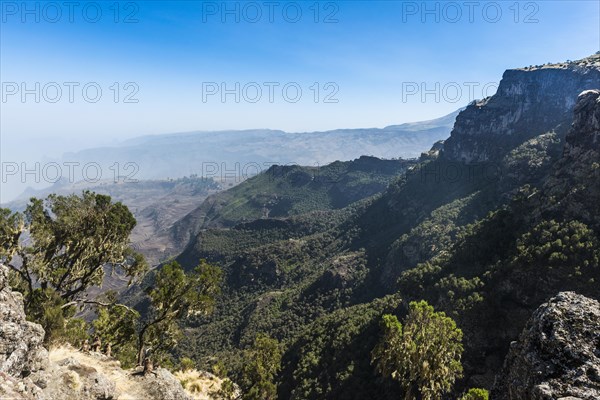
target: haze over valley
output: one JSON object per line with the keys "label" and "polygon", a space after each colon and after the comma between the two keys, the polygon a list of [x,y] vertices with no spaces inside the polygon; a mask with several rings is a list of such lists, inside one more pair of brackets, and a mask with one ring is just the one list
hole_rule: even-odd
{"label": "haze over valley", "polygon": [[0,2],[0,95],[0,400],[599,400],[600,392],[600,2],[577,0],[544,2],[342,1],[322,2],[114,2],[108,3]]}

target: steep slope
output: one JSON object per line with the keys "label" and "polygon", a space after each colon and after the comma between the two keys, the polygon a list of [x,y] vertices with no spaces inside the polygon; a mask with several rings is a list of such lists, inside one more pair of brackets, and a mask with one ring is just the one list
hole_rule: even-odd
{"label": "steep slope", "polygon": [[544,208],[544,212],[553,212],[564,213],[566,217],[581,218],[593,227],[596,231],[600,230],[600,108],[600,90],[589,90],[580,94],[575,111],[575,117],[572,128],[567,136],[564,156],[558,165],[556,171],[548,180],[546,186],[547,200]]}
{"label": "steep slope", "polygon": [[600,293],[597,283],[600,278],[600,242],[598,224],[598,178],[597,167],[599,146],[593,139],[599,132],[596,116],[600,107],[598,90],[581,93],[574,109],[574,122],[568,134],[564,154],[549,170],[546,177],[538,187],[526,186],[506,205],[464,230],[449,249],[412,270],[403,273],[399,282],[401,292],[408,298],[425,298],[454,315],[466,331],[467,370],[474,385],[489,386],[512,339],[516,338],[532,311],[550,296],[562,290],[572,290],[597,299]]}
{"label": "steep slope", "polygon": [[403,233],[439,207],[479,192],[490,203],[482,210],[485,214],[507,200],[507,194],[524,184],[538,184],[549,166],[559,158],[566,134],[573,119],[573,112],[579,92],[600,86],[600,53],[585,59],[569,63],[548,65],[540,68],[508,70],[501,82],[497,94],[481,102],[472,104],[459,114],[449,139],[445,141],[437,159],[422,164],[404,179],[391,187],[375,207],[367,213],[365,219],[373,221],[377,219],[376,229],[365,232],[366,240],[382,243],[382,247],[387,247],[386,237],[394,236],[399,232]]}
{"label": "steep slope", "polygon": [[232,227],[239,223],[264,218],[281,218],[321,210],[340,209],[352,203],[383,191],[394,178],[414,165],[414,161],[396,160],[382,160],[377,158],[364,156],[356,160],[345,162],[335,162],[322,167],[272,166],[267,171],[252,178],[227,191],[211,196],[198,207],[175,224],[170,230],[174,241],[185,243],[204,229],[212,227]]}
{"label": "steep slope", "polygon": [[[593,298],[599,298],[600,264],[598,218],[597,92],[576,92],[600,87],[600,54],[585,60],[546,68],[540,81],[540,69],[521,70],[514,76],[507,74],[504,89],[481,105],[481,114],[471,106],[458,116],[451,138],[420,159],[419,163],[393,182],[385,192],[339,210],[238,224],[226,230],[208,229],[197,234],[194,254],[221,262],[226,273],[225,293],[213,317],[191,320],[188,338],[179,350],[194,355],[200,363],[215,355],[230,362],[234,371],[239,350],[250,343],[256,332],[266,332],[286,343],[285,367],[279,378],[281,398],[334,398],[342,392],[346,398],[364,398],[365,393],[351,388],[374,388],[371,371],[367,372],[370,348],[355,348],[352,338],[329,343],[328,335],[344,326],[358,338],[364,327],[373,325],[378,313],[366,313],[386,294],[399,293],[403,302],[424,299],[455,318],[465,334],[464,379],[457,387],[474,386],[490,388],[512,341],[517,338],[534,309],[561,290],[573,290]],[[344,314],[359,311],[373,318],[369,321],[345,324]],[[376,385],[390,385],[386,394],[399,396],[398,389],[383,380]],[[192,266],[195,261],[186,251],[179,260]],[[551,91],[553,99],[544,100],[543,88]],[[348,351],[354,351],[353,360],[343,359]],[[403,306],[394,309],[402,317]]]}

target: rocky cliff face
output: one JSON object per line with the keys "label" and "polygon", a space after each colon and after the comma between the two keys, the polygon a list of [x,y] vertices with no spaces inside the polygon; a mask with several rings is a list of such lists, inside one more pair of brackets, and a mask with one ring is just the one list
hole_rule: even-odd
{"label": "rocky cliff face", "polygon": [[596,400],[600,398],[600,303],[572,292],[563,292],[538,308],[522,333],[518,342],[514,342],[506,359],[503,371],[497,380],[492,395],[492,399],[505,400],[538,400],[565,399]]}
{"label": "rocky cliff face", "polygon": [[0,395],[11,396],[16,399],[23,398],[30,398],[38,395],[40,390],[29,377],[34,373],[45,369],[48,365],[48,353],[42,345],[45,333],[40,325],[27,321],[25,316],[22,295],[12,291],[8,285],[8,269],[0,263]]}
{"label": "rocky cliff face", "polygon": [[600,150],[600,82],[598,82],[598,89],[586,90],[580,94],[574,111],[574,119],[571,130],[566,138],[567,145],[565,150],[567,156],[572,155],[573,152],[577,150],[581,151]]}
{"label": "rocky cliff face", "polygon": [[457,116],[456,122],[450,138],[445,142],[443,153],[446,158],[454,161],[477,162],[500,159],[506,152],[527,140],[544,133],[554,130],[560,133],[565,133],[571,122],[577,97],[583,90],[600,88],[600,53],[578,61],[510,70],[505,72],[495,95],[471,104]]}
{"label": "rocky cliff face", "polygon": [[580,219],[596,230],[600,232],[600,81],[597,89],[584,91],[580,94],[574,110],[574,117],[572,126],[566,137],[566,142],[563,157],[559,162],[553,175],[549,177],[545,190],[544,206],[540,209],[546,213],[566,215],[570,219]]}

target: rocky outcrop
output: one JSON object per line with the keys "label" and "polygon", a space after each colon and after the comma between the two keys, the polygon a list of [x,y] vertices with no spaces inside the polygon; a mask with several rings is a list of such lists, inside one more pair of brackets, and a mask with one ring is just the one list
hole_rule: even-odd
{"label": "rocky outcrop", "polygon": [[544,204],[541,210],[554,215],[564,215],[568,218],[581,220],[596,230],[600,230],[600,82],[598,82],[597,89],[584,91],[579,96],[574,111],[573,123],[567,135],[562,159],[558,162],[555,172],[547,181],[545,190],[546,194]]}
{"label": "rocky outcrop", "polygon": [[570,125],[578,96],[583,90],[600,88],[600,53],[579,61],[509,70],[505,72],[495,95],[480,101],[474,102],[458,115],[451,136],[444,144],[443,156],[454,161],[477,162],[498,160],[507,152],[527,140],[553,130],[564,134]]}
{"label": "rocky outcrop", "polygon": [[[70,347],[55,348],[50,353],[42,346],[45,333],[41,326],[26,320],[22,295],[11,290],[8,284],[8,269],[0,263],[0,399],[21,400],[98,400],[134,399],[157,400],[192,400],[177,378],[167,370],[159,368],[152,373],[144,375],[141,370],[123,370],[117,360],[98,353],[90,352],[81,352]],[[208,397],[208,393],[198,393],[203,396]]]}
{"label": "rocky outcrop", "polygon": [[160,368],[156,370],[154,374],[140,375],[137,379],[142,386],[143,384],[151,398],[165,400],[192,400],[192,398],[183,388],[180,382],[167,370]]}
{"label": "rocky outcrop", "polygon": [[542,400],[565,399],[595,400],[600,399],[600,303],[572,292],[563,292],[538,308],[533,315],[517,342],[512,344],[502,372],[497,379],[491,398],[501,400]]}
{"label": "rocky outcrop", "polygon": [[159,368],[152,373],[144,375],[142,369],[126,370],[121,369],[118,361],[98,353],[83,353],[68,347],[53,350],[51,354],[52,365],[46,373],[47,386],[43,389],[47,399],[75,400],[100,400],[123,399],[174,400],[191,400],[190,396],[184,389],[179,381],[167,370]]}
{"label": "rocky outcrop", "polygon": [[44,384],[43,394],[46,399],[79,400],[106,400],[117,399],[118,395],[115,383],[109,379],[106,375],[97,368],[83,363],[73,357],[69,357],[53,363],[48,370],[41,374],[40,379]]}
{"label": "rocky outcrop", "polygon": [[24,377],[45,368],[48,362],[48,354],[42,345],[45,333],[40,325],[27,321],[25,315],[22,295],[17,292],[13,292],[8,285],[8,268],[0,264],[0,321],[3,321],[0,325],[0,371],[14,377]]}
{"label": "rocky outcrop", "polygon": [[582,151],[595,150],[600,150],[600,82],[597,82],[597,89],[587,90],[579,94],[577,102],[574,111],[574,120],[570,131],[566,138],[566,154],[568,155],[577,149]]}

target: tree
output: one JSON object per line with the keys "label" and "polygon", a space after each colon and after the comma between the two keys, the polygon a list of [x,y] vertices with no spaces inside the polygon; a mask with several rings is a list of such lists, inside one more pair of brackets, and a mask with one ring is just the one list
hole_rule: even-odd
{"label": "tree", "polygon": [[191,359],[187,357],[182,357],[179,363],[179,369],[183,372],[187,372],[195,369],[196,367],[195,362]]}
{"label": "tree", "polygon": [[[23,215],[5,209],[0,212],[0,235],[3,261],[24,280],[28,288],[27,296],[30,301],[36,286],[57,292],[62,299],[68,302],[74,300],[92,285],[100,285],[104,276],[104,267],[107,266],[113,270],[119,268],[130,278],[137,277],[145,271],[146,267],[143,257],[132,250],[129,245],[129,235],[137,222],[126,206],[119,202],[113,204],[110,197],[85,191],[81,197],[74,195],[67,196],[51,195],[44,201],[36,198],[32,198]],[[11,264],[15,255],[20,265]],[[25,232],[30,233],[28,238],[22,237]]]}
{"label": "tree", "polygon": [[154,285],[147,290],[150,302],[145,319],[140,320],[139,312],[117,302],[115,296],[107,295],[107,301],[87,299],[86,292],[91,286],[101,286],[106,273],[117,271],[130,278],[130,283],[148,270],[144,257],[129,248],[129,235],[137,222],[126,206],[119,202],[113,203],[110,197],[86,191],[80,196],[67,196],[51,195],[45,200],[32,198],[24,213],[14,213],[6,209],[0,209],[0,262],[7,264],[12,271],[11,283],[23,293],[28,317],[42,324],[46,330],[47,340],[66,335],[75,338],[81,336],[82,326],[79,322],[69,325],[68,319],[73,317],[77,306],[97,306],[97,317],[92,328],[104,343],[110,343],[123,360],[143,361],[143,348],[150,345],[155,353],[173,347],[181,333],[177,321],[189,314],[207,312],[213,307],[214,297],[218,292],[221,274],[219,269],[202,260],[193,273],[186,275],[181,267],[175,262],[166,265],[155,273]]}
{"label": "tree", "polygon": [[92,323],[94,335],[99,337],[103,343],[110,344],[116,358],[120,361],[122,366],[127,367],[131,367],[135,365],[137,361],[137,328],[139,324],[140,315],[139,312],[122,304],[117,303],[117,295],[112,292],[108,292],[102,296],[105,297],[105,301],[98,301],[93,304],[96,305],[96,318]]}
{"label": "tree", "polygon": [[105,270],[113,272],[117,270],[132,280],[146,272],[147,265],[142,256],[130,249],[129,236],[136,223],[135,219],[126,206],[119,202],[113,203],[110,197],[86,191],[80,196],[49,195],[46,200],[32,198],[24,213],[14,213],[6,209],[0,209],[0,261],[8,265],[17,279],[15,288],[23,293],[27,314],[33,319],[45,317],[47,333],[60,324],[60,309],[65,315],[73,312],[72,307],[86,302],[86,290],[93,286],[101,286],[105,275]]}
{"label": "tree", "polygon": [[217,399],[228,400],[232,400],[239,399],[238,389],[234,383],[230,379],[226,378],[222,381],[220,388],[215,394]]}
{"label": "tree", "polygon": [[462,375],[462,367],[460,361],[463,348],[461,343],[463,334],[454,321],[443,313],[437,312],[425,301],[410,303],[408,315],[403,326],[394,315],[383,315],[382,320],[383,337],[372,352],[372,360],[378,372],[399,382],[405,394],[405,400],[419,399],[428,400],[441,399],[441,395],[450,391],[456,379]]}
{"label": "tree", "polygon": [[478,388],[472,388],[459,399],[461,400],[488,400],[489,398],[489,393],[487,390]]}
{"label": "tree", "polygon": [[19,213],[12,213],[11,210],[0,208],[0,260],[4,263],[10,262],[17,250],[20,236],[24,229],[24,221],[22,215]]}
{"label": "tree", "polygon": [[151,273],[146,281],[152,282],[145,290],[149,303],[144,311],[140,312],[117,302],[117,297],[110,293],[105,294],[106,300],[93,302],[98,306],[96,320],[92,323],[95,334],[101,338],[103,343],[111,343],[115,352],[115,356],[125,365],[137,364],[142,365],[148,353],[152,353],[153,361],[171,362],[168,358],[159,359],[169,350],[176,346],[182,334],[179,324],[180,320],[191,314],[204,313],[212,310],[215,297],[218,293],[221,275],[220,269],[202,260],[192,273],[186,274],[181,266],[174,261],[163,266],[157,271]]}
{"label": "tree", "polygon": [[137,352],[139,365],[144,361],[144,349],[150,349],[155,354],[175,346],[180,332],[178,321],[187,316],[193,314],[207,313],[213,310],[216,295],[219,293],[221,276],[221,270],[202,259],[192,273],[186,275],[182,267],[175,261],[166,264],[159,269],[154,278],[154,283],[146,291],[151,303],[146,318],[142,321],[138,334],[138,347]]}
{"label": "tree", "polygon": [[243,400],[272,400],[277,398],[277,388],[274,382],[275,378],[281,367],[281,360],[282,356],[279,342],[263,334],[258,334],[255,340],[252,348],[244,352],[244,361],[245,363],[242,380],[244,388]]}

